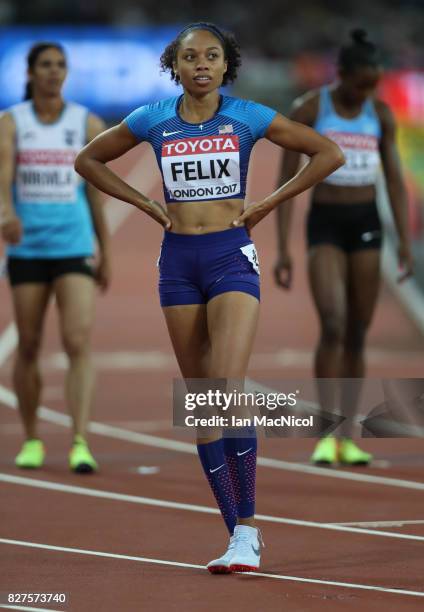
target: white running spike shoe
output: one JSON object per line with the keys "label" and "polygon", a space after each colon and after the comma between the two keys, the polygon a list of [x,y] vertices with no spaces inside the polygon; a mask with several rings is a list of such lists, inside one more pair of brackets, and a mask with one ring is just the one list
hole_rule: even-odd
{"label": "white running spike shoe", "polygon": [[229,567],[231,561],[234,554],[235,540],[234,534],[230,539],[228,548],[225,554],[219,558],[215,559],[210,562],[206,566],[210,573],[217,574],[227,574],[232,572]]}
{"label": "white running spike shoe", "polygon": [[229,572],[247,572],[258,571],[260,566],[260,552],[261,546],[264,546],[262,536],[258,528],[245,525],[236,525],[233,536],[235,543],[232,557],[229,564]]}

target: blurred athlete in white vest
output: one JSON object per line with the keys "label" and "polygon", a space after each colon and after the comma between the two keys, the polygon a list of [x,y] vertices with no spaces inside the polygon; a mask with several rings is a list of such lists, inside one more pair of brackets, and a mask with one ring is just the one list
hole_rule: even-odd
{"label": "blurred athlete in white vest", "polygon": [[[13,379],[26,436],[24,444],[15,461],[17,466],[23,468],[39,468],[43,465],[45,452],[42,441],[38,439],[36,414],[41,392],[38,358],[45,315],[51,296],[55,296],[58,309],[63,347],[69,359],[65,393],[67,405],[73,420],[73,442],[69,456],[70,469],[81,474],[97,470],[97,464],[90,452],[85,437],[92,399],[94,381],[89,352],[89,339],[94,311],[95,279],[103,290],[108,286],[110,273],[108,236],[99,192],[82,180],[73,169],[74,160],[80,149],[104,129],[103,122],[80,105],[64,101],[61,90],[67,74],[66,56],[61,46],[54,43],[37,43],[28,54],[28,79],[24,101],[9,108],[0,118],[0,203],[2,236],[7,245],[7,266],[19,339]],[[94,234],[98,237],[99,255],[96,263]]]}

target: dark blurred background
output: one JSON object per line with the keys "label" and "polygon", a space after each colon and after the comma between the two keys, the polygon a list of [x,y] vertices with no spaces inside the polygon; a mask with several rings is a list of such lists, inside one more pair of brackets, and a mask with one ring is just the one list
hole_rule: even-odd
{"label": "dark blurred background", "polygon": [[380,47],[386,70],[379,93],[392,107],[399,124],[399,142],[409,193],[412,232],[419,280],[424,290],[424,42],[424,0],[264,0],[257,2],[246,0],[217,0],[207,3],[190,0],[181,3],[169,0],[126,0],[105,4],[105,0],[0,0],[0,109],[21,100],[25,81],[25,56],[31,44],[38,40],[47,39],[62,42],[68,54],[70,70],[65,92],[67,97],[86,105],[112,123],[120,120],[130,111],[141,104],[176,94],[179,90],[159,68],[159,57],[164,48],[182,26],[192,21],[207,20],[234,31],[242,47],[243,64],[239,76],[229,93],[271,105],[286,114],[294,98],[302,92],[329,82],[336,77],[335,64],[339,47],[349,41],[349,30],[358,27],[367,29],[370,39]]}
{"label": "dark blurred background", "polygon": [[[182,3],[169,0],[123,0],[107,3],[103,0],[0,0],[0,26],[70,26],[85,29],[85,38],[90,39],[88,27],[109,26],[121,32],[127,28],[139,28],[139,40],[143,39],[143,30],[153,32],[166,26],[177,31],[179,27],[191,21],[200,20],[212,21],[235,32],[242,47],[244,66],[234,92],[251,95],[258,94],[264,100],[279,106],[284,112],[294,94],[329,80],[334,76],[334,63],[338,47],[347,41],[349,30],[355,27],[362,27],[369,31],[370,38],[381,47],[386,68],[390,70],[421,70],[424,65],[424,0],[302,0],[298,3],[291,0],[263,0],[255,3],[250,0],[216,0],[207,4],[192,0],[186,0]],[[84,61],[89,62],[96,58],[87,55]]]}

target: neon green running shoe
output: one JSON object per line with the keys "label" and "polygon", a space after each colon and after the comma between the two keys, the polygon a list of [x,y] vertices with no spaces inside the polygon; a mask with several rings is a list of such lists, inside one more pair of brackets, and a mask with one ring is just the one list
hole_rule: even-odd
{"label": "neon green running shoe", "polygon": [[44,446],[41,440],[37,439],[31,439],[24,442],[20,452],[18,454],[15,459],[15,465],[20,468],[25,469],[34,469],[41,468],[44,462],[45,454]]}
{"label": "neon green running shoe", "polygon": [[317,465],[332,465],[336,463],[338,459],[337,442],[336,438],[332,436],[327,436],[319,440],[312,455],[310,459],[311,462]]}
{"label": "neon green running shoe", "polygon": [[369,453],[362,450],[356,445],[352,439],[346,438],[341,440],[339,448],[339,460],[341,464],[350,465],[367,465],[371,462],[373,458],[372,454]]}
{"label": "neon green running shoe", "polygon": [[69,463],[70,469],[76,473],[83,474],[92,473],[98,470],[98,466],[89,449],[86,441],[81,435],[75,435],[74,442],[72,448],[69,454]]}

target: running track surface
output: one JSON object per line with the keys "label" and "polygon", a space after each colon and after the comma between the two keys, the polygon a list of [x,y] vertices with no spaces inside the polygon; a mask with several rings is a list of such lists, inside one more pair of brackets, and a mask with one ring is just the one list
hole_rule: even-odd
{"label": "running track surface", "polygon": [[[0,592],[66,592],[68,603],[43,606],[48,609],[77,611],[200,610],[268,611],[351,610],[388,611],[423,610],[422,560],[424,542],[422,440],[363,440],[363,447],[375,453],[375,463],[370,469],[340,470],[311,469],[307,464],[313,441],[261,439],[257,511],[266,546],[260,575],[210,576],[202,566],[225,549],[226,535],[194,453],[191,439],[171,426],[171,379],[178,374],[155,291],[161,228],[126,205],[108,203],[112,215],[129,212],[114,233],[114,283],[107,296],[99,296],[92,344],[97,371],[97,387],[90,443],[102,469],[96,476],[80,477],[68,473],[66,458],[71,440],[62,395],[63,364],[53,307],[48,314],[42,364],[45,384],[40,432],[48,449],[47,465],[39,472],[18,472],[12,461],[23,439],[10,382],[14,343],[10,331],[11,311],[6,282],[0,285],[0,330],[10,330],[0,337],[0,418],[1,434],[0,459],[1,514],[0,543]],[[273,219],[266,219],[254,232],[262,268],[262,313],[249,374],[255,380],[311,377],[312,349],[317,337],[317,325],[306,284],[303,230],[305,202],[300,201],[296,215],[293,248],[296,263],[294,291],[285,294],[273,286],[271,271],[275,250]],[[368,360],[370,377],[421,377],[424,339],[384,285],[369,340]],[[250,180],[250,202],[266,194],[276,181],[278,157],[274,147],[262,142],[255,152]],[[120,173],[129,175],[134,184],[160,198],[153,157],[142,148],[119,165]]]}

